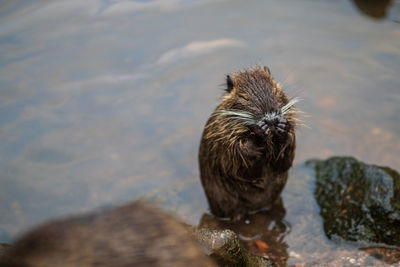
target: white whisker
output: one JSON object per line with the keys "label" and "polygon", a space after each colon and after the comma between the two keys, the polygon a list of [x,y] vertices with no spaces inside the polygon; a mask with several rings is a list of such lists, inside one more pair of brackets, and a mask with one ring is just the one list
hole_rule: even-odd
{"label": "white whisker", "polygon": [[240,123],[247,125],[252,125],[256,123],[254,117],[250,112],[238,110],[216,110],[212,116],[223,116],[227,117],[221,120],[232,120],[233,122]]}
{"label": "white whisker", "polygon": [[294,105],[300,101],[301,101],[301,99],[296,97],[292,99],[289,102],[281,108],[281,113],[282,115],[286,115],[291,109]]}

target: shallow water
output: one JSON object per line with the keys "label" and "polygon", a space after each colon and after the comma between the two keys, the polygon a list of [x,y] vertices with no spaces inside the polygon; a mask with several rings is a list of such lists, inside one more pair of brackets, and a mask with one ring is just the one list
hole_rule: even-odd
{"label": "shallow water", "polygon": [[[382,18],[377,19],[365,14],[352,1],[304,0],[237,1],[177,0],[149,1],[111,1],[107,0],[69,1],[9,1],[0,4],[0,242],[5,242],[27,228],[50,217],[86,211],[100,206],[120,203],[145,195],[152,195],[170,204],[169,208],[193,224],[198,224],[207,206],[198,178],[197,151],[202,129],[208,117],[218,102],[225,74],[258,64],[268,65],[276,79],[281,82],[289,95],[304,99],[298,106],[311,116],[304,119],[310,128],[299,128],[296,164],[313,157],[323,158],[333,155],[352,155],[366,162],[390,166],[398,171],[400,164],[400,104],[400,1],[393,1]],[[191,204],[180,209],[178,198]],[[286,221],[295,220],[295,214],[287,212]],[[298,187],[299,194],[308,192],[306,187]],[[192,189],[185,190],[188,183]]]}

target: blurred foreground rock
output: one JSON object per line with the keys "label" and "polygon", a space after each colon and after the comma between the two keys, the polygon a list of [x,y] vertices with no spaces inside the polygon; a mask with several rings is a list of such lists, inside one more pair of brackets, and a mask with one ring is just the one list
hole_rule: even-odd
{"label": "blurred foreground rock", "polygon": [[30,230],[15,241],[5,252],[0,258],[0,266],[17,267],[21,266],[30,267],[52,267],[57,266],[61,267],[118,266],[195,266],[202,267],[215,265],[204,253],[199,245],[182,222],[176,220],[173,216],[143,202],[136,201],[111,209],[101,210],[83,215],[57,219],[43,224]]}

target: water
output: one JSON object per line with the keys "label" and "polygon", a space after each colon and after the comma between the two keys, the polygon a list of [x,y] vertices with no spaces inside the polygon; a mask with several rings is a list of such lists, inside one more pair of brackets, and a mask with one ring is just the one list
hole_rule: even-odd
{"label": "water", "polygon": [[[399,171],[400,131],[399,115],[400,111],[400,1],[393,1],[382,18],[374,18],[364,13],[350,0],[316,0],[224,1],[191,0],[133,1],[90,0],[86,1],[42,1],[0,1],[0,242],[5,242],[27,228],[51,217],[90,210],[97,207],[125,202],[131,199],[150,194],[171,203],[171,209],[193,224],[197,224],[208,207],[199,182],[197,166],[197,151],[202,129],[209,115],[218,103],[225,74],[258,64],[267,64],[276,80],[281,81],[289,95],[302,97],[300,108],[311,116],[305,119],[310,128],[299,129],[296,164],[313,157],[325,158],[332,155],[352,155],[366,162],[390,166]],[[192,205],[181,209],[177,196]],[[287,218],[294,217],[287,210]]]}

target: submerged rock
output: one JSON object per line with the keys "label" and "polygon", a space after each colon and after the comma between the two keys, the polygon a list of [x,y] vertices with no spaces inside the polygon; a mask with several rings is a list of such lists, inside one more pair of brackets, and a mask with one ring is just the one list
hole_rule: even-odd
{"label": "submerged rock", "polygon": [[207,228],[200,228],[195,233],[196,238],[209,256],[216,261],[219,266],[261,266],[270,267],[275,266],[270,260],[265,258],[253,255],[247,252],[241,245],[238,236],[231,230],[211,230]]}
{"label": "submerged rock", "polygon": [[254,255],[269,259],[279,266],[286,266],[289,257],[288,250],[288,246],[285,242],[285,236],[290,232],[291,228],[290,224],[286,221],[284,219],[286,212],[282,201],[280,200],[272,206],[272,209],[260,211],[253,214],[247,214],[238,220],[234,221],[220,219],[208,213],[204,213],[198,226],[221,231],[228,229],[234,232],[239,238],[241,247],[251,254]]}
{"label": "submerged rock", "polygon": [[380,243],[391,245],[400,246],[400,175],[395,171],[389,168],[366,164],[358,161],[354,158],[350,157],[333,157],[326,160],[311,160],[307,162],[307,166],[313,166],[315,170],[316,180],[316,187],[314,193],[317,202],[320,207],[320,213],[323,219],[324,230],[329,239],[334,239],[341,238],[348,241],[354,241],[360,244]]}

